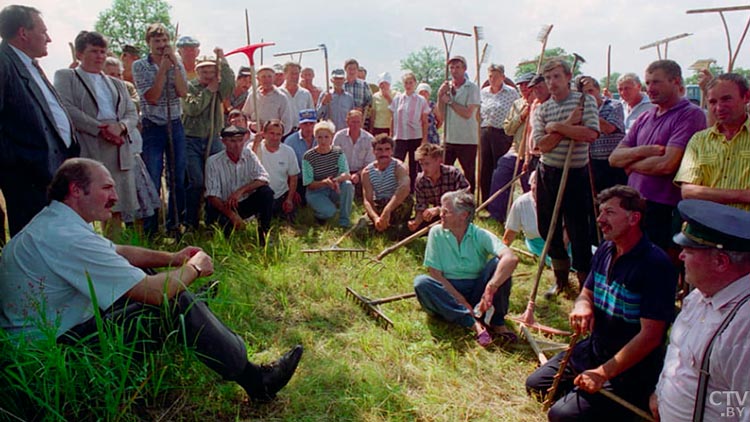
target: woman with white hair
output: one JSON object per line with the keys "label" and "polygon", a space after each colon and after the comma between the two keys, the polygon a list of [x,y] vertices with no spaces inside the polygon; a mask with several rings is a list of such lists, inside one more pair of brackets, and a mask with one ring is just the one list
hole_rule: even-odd
{"label": "woman with white hair", "polygon": [[444,194],[441,199],[441,224],[434,226],[429,232],[424,261],[429,274],[416,276],[414,286],[419,302],[428,313],[438,315],[446,320],[474,330],[477,342],[484,348],[491,343],[493,335],[503,339],[505,343],[515,341],[517,336],[504,325],[504,318],[508,310],[512,273],[519,259],[492,233],[473,224],[475,209],[474,196],[464,191],[455,191]]}
{"label": "woman with white hair", "polygon": [[339,225],[343,227],[351,226],[350,217],[354,194],[354,188],[350,180],[350,173],[346,157],[341,149],[333,146],[333,138],[335,131],[335,126],[331,121],[325,120],[316,124],[314,128],[314,135],[318,145],[304,153],[302,165],[303,184],[306,188],[306,198],[308,203],[313,210],[315,218],[320,222],[331,219],[339,210]]}

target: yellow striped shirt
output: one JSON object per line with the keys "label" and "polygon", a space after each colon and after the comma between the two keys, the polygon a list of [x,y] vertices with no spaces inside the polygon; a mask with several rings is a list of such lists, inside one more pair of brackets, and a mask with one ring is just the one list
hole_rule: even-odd
{"label": "yellow striped shirt", "polygon": [[[747,119],[738,133],[730,141],[721,133],[716,125],[694,134],[686,147],[682,161],[674,180],[676,184],[686,183],[721,189],[750,189],[750,119]],[[750,204],[734,203],[731,206],[750,211]]]}

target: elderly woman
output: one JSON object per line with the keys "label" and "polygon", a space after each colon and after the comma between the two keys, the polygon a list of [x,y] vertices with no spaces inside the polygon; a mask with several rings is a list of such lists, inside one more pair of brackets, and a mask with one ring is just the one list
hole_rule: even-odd
{"label": "elderly woman", "polygon": [[414,73],[408,72],[401,78],[406,92],[396,95],[390,105],[390,109],[393,113],[393,138],[397,144],[393,156],[404,162],[408,152],[410,186],[412,192],[417,174],[417,163],[415,157],[415,151],[422,144],[427,144],[428,128],[428,118],[430,111],[429,105],[425,99],[416,93],[417,81]]}
{"label": "elderly woman", "polygon": [[354,193],[354,188],[350,180],[349,167],[344,154],[340,148],[333,146],[333,138],[335,131],[335,125],[329,121],[321,121],[314,126],[314,135],[318,145],[304,153],[302,164],[303,184],[306,188],[306,200],[313,210],[315,218],[320,222],[331,219],[339,210],[339,226],[346,227],[351,226],[350,217]]}
{"label": "elderly woman", "polygon": [[505,69],[503,65],[491,64],[488,69],[490,85],[480,90],[481,102],[480,112],[481,116],[480,157],[480,191],[485,201],[490,195],[490,191],[492,176],[498,160],[509,150],[513,141],[513,137],[505,133],[503,126],[505,120],[508,115],[514,101],[521,96],[516,90],[504,83],[505,79]]}
{"label": "elderly woman", "polygon": [[106,232],[111,237],[118,234],[123,212],[134,213],[139,207],[134,174],[136,167],[131,136],[137,136],[138,117],[135,106],[124,83],[103,73],[108,44],[104,36],[96,32],[80,31],[75,40],[75,49],[80,65],[74,69],[63,69],[55,72],[54,83],[75,127],[81,147],[81,156],[102,162],[114,178],[118,201],[112,208],[113,216],[108,224]]}
{"label": "elderly woman", "polygon": [[441,199],[441,223],[430,230],[425,253],[424,263],[430,274],[417,276],[414,281],[415,292],[420,303],[427,312],[438,315],[446,320],[474,330],[479,344],[484,347],[491,343],[493,335],[500,337],[506,342],[515,341],[516,336],[504,326],[504,318],[507,313],[512,282],[511,275],[518,262],[517,257],[492,233],[478,227],[472,223],[475,212],[474,196],[463,191],[445,193]]}

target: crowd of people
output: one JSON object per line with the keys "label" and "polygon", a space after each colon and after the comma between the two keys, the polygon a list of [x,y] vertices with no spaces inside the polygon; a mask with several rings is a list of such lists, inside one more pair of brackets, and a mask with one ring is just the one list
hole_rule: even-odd
{"label": "crowd of people", "polygon": [[[402,76],[404,92],[396,92],[386,71],[370,86],[355,58],[330,73],[331,90],[315,87],[313,70],[294,63],[232,70],[218,46],[211,56],[200,55],[200,41],[187,35],[173,41],[164,25],[156,23],[145,28],[146,53],[126,45],[119,58],[110,55],[106,35],[82,30],[74,41],[77,62],[48,79],[39,64],[50,41],[40,10],[11,4],[0,11],[0,184],[5,199],[11,239],[0,260],[0,327],[12,335],[34,337],[52,328],[57,341],[73,343],[96,330],[87,280],[90,275],[99,306],[109,323],[126,324],[144,314],[186,315],[185,336],[212,370],[241,385],[252,399],[269,400],[291,379],[303,352],[298,345],[269,366],[248,362],[244,343],[187,286],[214,271],[211,257],[195,246],[173,253],[116,245],[94,231],[90,223],[101,220],[106,236],[112,240],[127,223],[149,235],[218,226],[228,237],[257,217],[258,244],[265,245],[274,217],[293,222],[301,208],[309,207],[318,223],[350,227],[354,201],[360,201],[374,231],[399,236],[429,227],[424,260],[428,273],[413,280],[418,302],[427,312],[472,330],[481,346],[517,340],[505,323],[517,258],[509,246],[522,231],[528,249],[539,256],[546,244],[555,282],[545,298],[567,292],[577,296],[568,320],[575,333],[589,335],[575,346],[569,360],[558,354],[527,378],[526,389],[543,396],[556,378],[561,382],[548,418],[554,421],[628,418],[615,402],[595,393],[604,388],[666,420],[688,420],[699,414],[711,421],[730,412],[736,420],[749,420],[747,405],[728,403],[727,391],[749,391],[750,309],[750,201],[750,89],[740,74],[705,75],[700,83],[709,108],[705,110],[687,99],[680,64],[658,59],[644,70],[645,90],[637,73],[619,76],[617,100],[591,76],[575,76],[567,61],[552,58],[538,72],[509,79],[503,65],[490,64],[485,87],[468,80],[466,58],[452,55],[446,63],[450,76],[434,94],[409,71]],[[475,224],[475,192],[506,230],[501,238]],[[523,193],[516,201],[506,186],[518,176]],[[128,338],[159,337],[155,329],[126,333]],[[675,321],[675,297],[689,291],[680,313]],[[165,272],[146,273],[143,268],[171,267]]]}

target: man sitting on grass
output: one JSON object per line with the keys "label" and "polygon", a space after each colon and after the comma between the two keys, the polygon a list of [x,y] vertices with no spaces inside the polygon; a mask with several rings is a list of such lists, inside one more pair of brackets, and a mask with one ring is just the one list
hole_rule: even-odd
{"label": "man sitting on grass", "polygon": [[[518,262],[518,258],[493,233],[472,224],[475,211],[474,196],[464,191],[457,191],[443,194],[440,216],[441,224],[430,228],[423,264],[429,269],[429,275],[418,275],[413,282],[418,300],[425,310],[446,320],[474,330],[479,344],[485,348],[491,343],[493,334],[507,341],[515,341],[515,335],[504,326],[504,319],[508,309],[511,286],[511,275]],[[480,319],[485,312],[492,313],[491,318]],[[487,312],[493,307],[495,312]],[[476,305],[476,313],[472,312]]]}
{"label": "man sitting on grass", "polygon": [[[176,253],[161,252],[132,246],[116,245],[94,232],[91,222],[109,220],[117,197],[112,177],[102,164],[94,160],[79,158],[68,160],[58,169],[47,191],[51,203],[4,247],[0,268],[0,327],[21,342],[53,332],[58,342],[72,345],[99,340],[93,305],[97,303],[105,326],[119,326],[124,342],[140,348],[173,337],[181,339],[196,350],[196,356],[225,379],[238,382],[252,399],[269,400],[288,383],[295,371],[302,354],[302,345],[297,345],[271,365],[257,365],[248,361],[246,347],[241,338],[222,323],[202,301],[198,301],[187,289],[198,277],[211,275],[214,270],[211,257],[197,247],[187,247]],[[174,322],[181,332],[175,336],[162,329],[164,320]],[[148,276],[141,268],[172,267],[165,271]]]}
{"label": "man sitting on grass", "polygon": [[409,219],[413,202],[410,195],[409,188],[410,179],[407,171],[400,160],[393,158],[393,152],[395,143],[393,139],[385,134],[380,134],[371,143],[376,160],[365,167],[362,173],[362,182],[364,201],[364,206],[377,231],[382,232],[394,225],[403,226]]}

